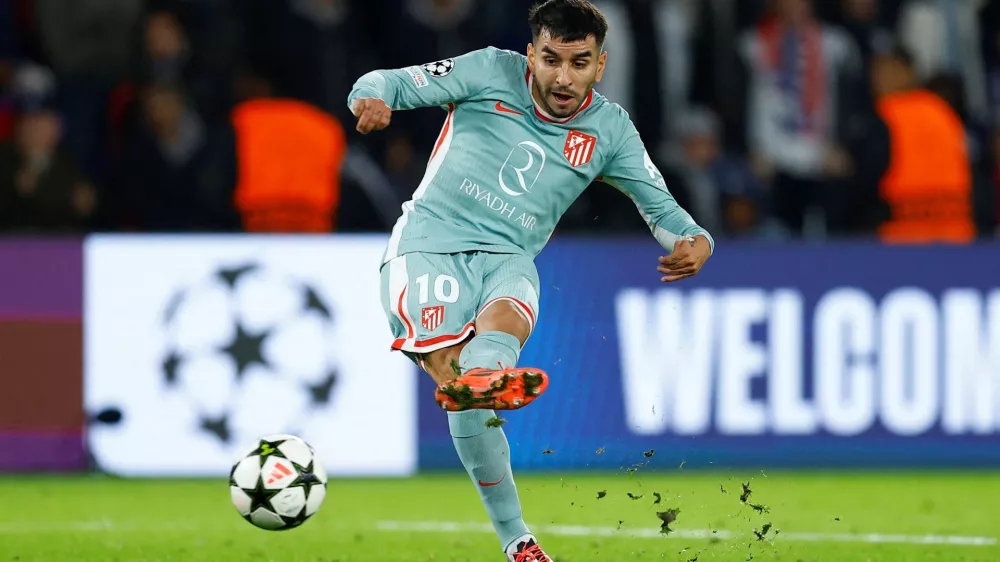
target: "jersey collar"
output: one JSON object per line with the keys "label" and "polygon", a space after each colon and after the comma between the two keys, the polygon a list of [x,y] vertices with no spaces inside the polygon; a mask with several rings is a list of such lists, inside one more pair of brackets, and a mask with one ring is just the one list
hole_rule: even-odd
{"label": "jersey collar", "polygon": [[549,114],[539,107],[533,95],[533,80],[530,68],[526,72],[525,78],[528,89],[528,94],[532,102],[535,115],[539,118],[546,122],[558,124],[564,124],[569,122],[586,109],[592,103],[593,97],[593,89],[589,92],[587,97],[578,109],[571,115],[565,118],[557,118]]}

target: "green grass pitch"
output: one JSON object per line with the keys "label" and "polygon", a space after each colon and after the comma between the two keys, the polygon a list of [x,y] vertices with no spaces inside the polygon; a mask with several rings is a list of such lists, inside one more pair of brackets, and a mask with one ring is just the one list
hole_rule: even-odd
{"label": "green grass pitch", "polygon": [[[984,472],[830,473],[737,471],[708,473],[681,470],[642,473],[630,474],[521,474],[517,480],[527,520],[555,562],[654,560],[681,561],[775,560],[790,561],[1000,561],[1000,505],[1000,474]],[[106,477],[10,476],[0,478],[0,562],[117,561],[276,561],[283,562],[504,561],[473,485],[464,474],[442,474],[403,479],[332,479],[321,511],[301,528],[283,532],[260,531],[241,519],[229,502],[226,480],[124,480]],[[668,535],[661,535],[657,512],[680,509]],[[742,482],[749,482],[752,494],[742,503]]]}

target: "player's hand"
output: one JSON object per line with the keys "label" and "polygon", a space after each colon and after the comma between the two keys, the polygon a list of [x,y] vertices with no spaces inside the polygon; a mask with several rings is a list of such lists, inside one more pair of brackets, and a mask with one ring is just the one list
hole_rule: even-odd
{"label": "player's hand", "polygon": [[711,254],[711,246],[705,236],[695,236],[680,239],[675,244],[673,250],[669,256],[659,258],[660,265],[656,269],[665,275],[660,280],[666,282],[674,282],[696,275],[700,270]]}
{"label": "player's hand", "polygon": [[374,98],[362,98],[355,101],[351,110],[358,119],[356,127],[357,131],[363,134],[367,134],[373,131],[385,129],[390,123],[392,110],[380,99]]}

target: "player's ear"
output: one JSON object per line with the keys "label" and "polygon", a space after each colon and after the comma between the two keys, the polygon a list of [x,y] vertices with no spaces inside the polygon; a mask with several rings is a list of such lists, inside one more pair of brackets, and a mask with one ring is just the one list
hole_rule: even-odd
{"label": "player's ear", "polygon": [[526,49],[526,54],[529,66],[529,68],[534,68],[534,50],[533,43],[528,43]]}
{"label": "player's ear", "polygon": [[600,82],[603,76],[604,71],[606,66],[607,53],[606,51],[602,51],[598,58],[598,67],[595,79],[597,83]]}

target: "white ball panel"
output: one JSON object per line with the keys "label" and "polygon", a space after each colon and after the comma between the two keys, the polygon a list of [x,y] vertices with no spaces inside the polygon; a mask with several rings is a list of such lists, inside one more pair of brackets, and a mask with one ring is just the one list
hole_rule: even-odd
{"label": "white ball panel", "polygon": [[306,515],[311,517],[313,515],[317,512],[325,499],[326,491],[325,486],[321,485],[311,485],[308,498],[306,502]]}
{"label": "white ball panel", "polygon": [[250,518],[252,523],[258,527],[267,530],[278,530],[286,525],[279,515],[264,508],[259,508],[251,514]]}
{"label": "white ball panel", "polygon": [[287,488],[277,493],[270,501],[272,507],[276,513],[288,517],[294,517],[303,511],[306,505],[306,497],[304,488],[300,486],[296,486],[291,488]]}
{"label": "white ball panel", "polygon": [[261,470],[261,477],[265,489],[276,490],[285,488],[298,477],[298,473],[294,467],[288,459],[270,456],[266,460]]}
{"label": "white ball panel", "polygon": [[252,502],[251,498],[240,488],[235,486],[230,486],[232,503],[241,515],[245,516],[249,515]]}
{"label": "white ball panel", "polygon": [[259,442],[254,442],[254,444],[245,448],[239,455],[237,458],[237,463],[238,461],[250,456],[252,454],[257,450],[259,446]]}
{"label": "white ball panel", "polygon": [[271,434],[261,437],[260,436],[260,441],[266,441],[270,442],[301,439],[291,434]]}
{"label": "white ball panel", "polygon": [[258,480],[261,474],[260,459],[258,456],[248,456],[238,463],[232,477],[233,482],[238,486],[242,488],[251,489],[255,488]]}
{"label": "white ball panel", "polygon": [[291,461],[301,466],[308,466],[312,456],[312,452],[307,444],[300,439],[294,438],[286,441],[278,446],[278,450],[286,456]]}
{"label": "white ball panel", "polygon": [[327,474],[324,466],[320,460],[318,456],[313,457],[313,474],[325,485],[327,484],[328,480]]}

